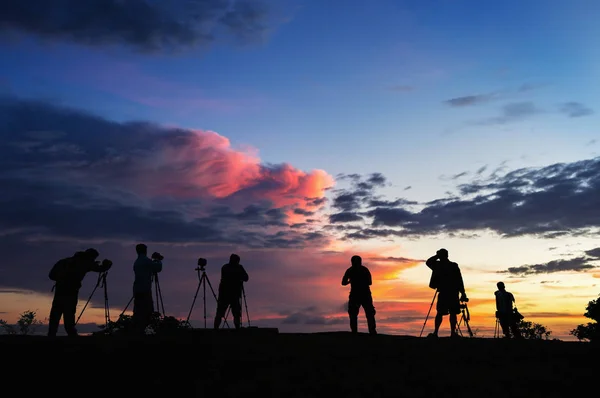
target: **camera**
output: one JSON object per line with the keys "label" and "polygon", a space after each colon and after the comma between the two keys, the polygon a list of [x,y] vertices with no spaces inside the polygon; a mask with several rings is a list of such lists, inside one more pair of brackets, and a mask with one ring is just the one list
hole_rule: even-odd
{"label": "camera", "polygon": [[202,268],[204,268],[207,264],[207,260],[204,258],[198,258],[197,265]]}
{"label": "camera", "polygon": [[154,252],[151,257],[153,260],[157,260],[162,261],[164,259],[164,255],[163,257],[159,252]]}
{"label": "camera", "polygon": [[105,259],[102,261],[102,265],[104,266],[111,267],[113,263],[111,260]]}

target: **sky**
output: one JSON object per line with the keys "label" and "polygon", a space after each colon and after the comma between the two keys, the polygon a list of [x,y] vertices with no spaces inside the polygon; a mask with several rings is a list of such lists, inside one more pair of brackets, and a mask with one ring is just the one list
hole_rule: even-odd
{"label": "sky", "polygon": [[[282,333],[348,330],[347,289],[340,281],[355,253],[372,272],[379,333],[419,335],[435,292],[428,287],[430,271],[423,262],[444,246],[461,269],[469,299],[470,325],[479,337],[493,337],[496,283],[503,280],[526,320],[546,325],[556,339],[573,340],[568,332],[583,322],[586,304],[600,294],[600,153],[599,117],[600,51],[594,40],[600,33],[596,20],[600,4],[592,0],[534,0],[491,3],[472,0],[281,1],[175,0],[8,0],[0,4],[0,224],[0,318],[14,322],[22,311],[35,310],[42,321],[48,317],[52,296],[48,272],[57,260],[91,246],[115,263],[106,278],[113,321],[131,298],[136,243],[143,242],[166,257],[160,281],[166,314],[186,319],[199,281],[195,269],[198,256],[208,259],[207,274],[216,290],[220,267],[236,252],[251,277],[244,290],[251,325],[278,328]],[[103,321],[103,295],[99,287],[81,318],[81,330],[94,331]],[[97,274],[87,275],[80,293],[79,313],[97,283]],[[192,325],[203,327],[202,296],[192,310]],[[210,292],[207,296],[207,319],[213,319],[216,303]],[[439,333],[449,335],[447,318]],[[363,311],[358,326],[367,331]],[[430,317],[425,332],[434,327]]]}

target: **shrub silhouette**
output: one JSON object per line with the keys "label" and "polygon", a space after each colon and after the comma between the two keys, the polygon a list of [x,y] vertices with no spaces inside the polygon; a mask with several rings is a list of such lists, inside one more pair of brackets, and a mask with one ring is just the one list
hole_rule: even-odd
{"label": "shrub silhouette", "polygon": [[522,320],[520,320],[517,324],[523,338],[531,340],[541,340],[543,339],[548,340],[552,332],[544,326],[540,324]]}
{"label": "shrub silhouette", "polygon": [[36,312],[28,310],[21,313],[15,325],[11,324],[4,320],[0,319],[0,326],[5,334],[14,335],[20,334],[21,335],[29,335],[34,334],[37,328],[42,325],[42,322],[36,319]]}
{"label": "shrub silhouette", "polygon": [[600,299],[596,299],[588,302],[584,316],[596,322],[589,322],[585,325],[581,324],[571,331],[570,334],[575,336],[579,341],[585,340],[592,342],[596,342],[600,341],[600,328],[599,324],[600,320]]}
{"label": "shrub silhouette", "polygon": [[[171,316],[164,316],[158,312],[154,312],[149,325],[146,330],[148,333],[156,335],[171,335],[179,333],[192,328],[185,320],[180,320]],[[101,331],[95,332],[92,335],[115,335],[126,334],[132,329],[133,323],[133,316],[121,314],[117,321],[111,321],[106,325],[100,325]]]}

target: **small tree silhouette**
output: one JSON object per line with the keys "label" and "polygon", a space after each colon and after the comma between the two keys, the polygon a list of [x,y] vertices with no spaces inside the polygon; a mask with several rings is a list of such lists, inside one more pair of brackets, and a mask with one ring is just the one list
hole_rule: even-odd
{"label": "small tree silhouette", "polygon": [[5,334],[14,335],[18,334],[23,335],[28,335],[33,334],[38,327],[42,325],[42,322],[36,319],[36,312],[28,310],[20,314],[19,318],[15,325],[11,324],[4,320],[0,319],[0,326]]}
{"label": "small tree silhouette", "polygon": [[575,336],[579,341],[586,340],[592,342],[600,341],[600,299],[596,299],[588,302],[584,316],[596,322],[590,322],[585,325],[581,324],[577,326],[577,328],[572,330],[570,334]]}
{"label": "small tree silhouette", "polygon": [[520,320],[517,324],[523,338],[533,340],[541,340],[543,339],[548,340],[552,332],[544,326],[540,324],[522,320]]}

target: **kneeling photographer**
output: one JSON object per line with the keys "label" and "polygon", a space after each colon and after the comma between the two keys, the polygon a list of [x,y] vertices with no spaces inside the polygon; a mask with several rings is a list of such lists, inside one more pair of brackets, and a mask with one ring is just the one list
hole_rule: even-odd
{"label": "kneeling photographer", "polygon": [[154,309],[152,294],[152,276],[162,271],[162,261],[164,258],[160,253],[156,252],[152,253],[152,258],[148,258],[147,253],[147,246],[139,243],[136,247],[137,258],[134,263],[134,270],[135,278],[133,286],[133,295],[134,299],[133,314],[134,333],[139,334],[144,334],[146,328],[150,323]]}
{"label": "kneeling photographer", "polygon": [[426,261],[426,265],[433,271],[430,281],[429,287],[437,290],[438,295],[436,307],[435,327],[434,332],[427,337],[438,337],[438,333],[444,316],[449,314],[451,331],[451,337],[459,337],[456,330],[457,320],[457,316],[461,310],[461,303],[465,303],[469,301],[466,295],[461,272],[458,264],[449,260],[449,255],[447,249],[440,249],[431,257]]}
{"label": "kneeling photographer", "polygon": [[221,267],[221,278],[218,291],[217,308],[214,324],[214,329],[218,329],[226,313],[227,308],[231,307],[231,312],[234,318],[234,324],[236,329],[241,328],[241,299],[243,283],[248,281],[249,277],[245,269],[240,263],[240,257],[236,254],[231,254],[229,262]]}

